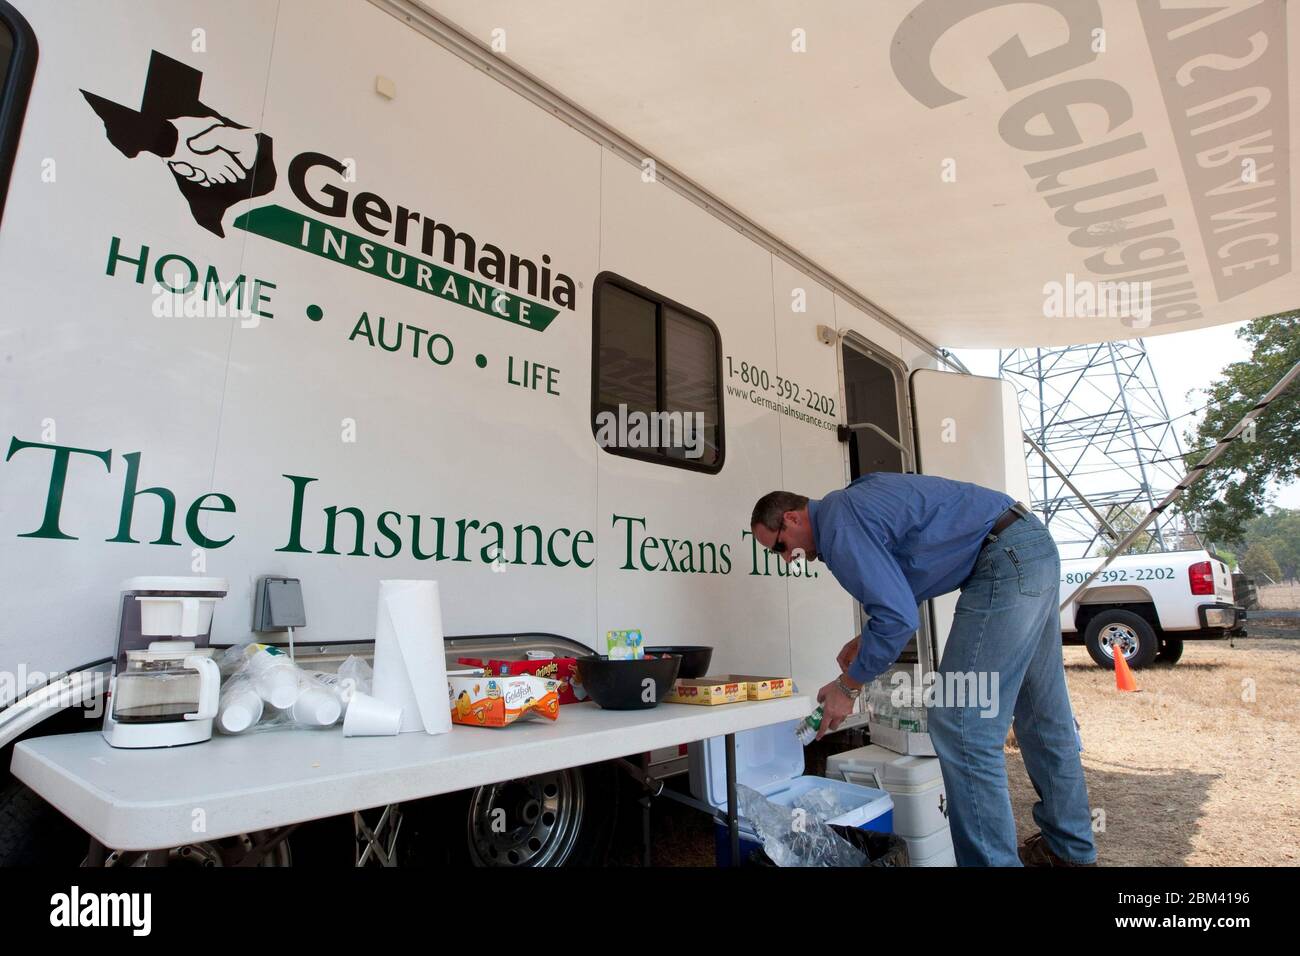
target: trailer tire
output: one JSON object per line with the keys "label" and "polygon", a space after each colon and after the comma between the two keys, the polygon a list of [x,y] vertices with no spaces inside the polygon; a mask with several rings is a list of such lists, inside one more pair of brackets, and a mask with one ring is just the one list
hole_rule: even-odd
{"label": "trailer tire", "polygon": [[88,835],[18,779],[8,778],[0,789],[0,867],[76,866],[85,856],[89,843]]}
{"label": "trailer tire", "polygon": [[1157,663],[1173,665],[1180,660],[1184,650],[1184,641],[1182,637],[1165,636],[1160,645],[1160,650],[1156,659]]}
{"label": "trailer tire", "polygon": [[1124,659],[1131,668],[1138,669],[1148,666],[1154,661],[1159,650],[1159,641],[1154,628],[1146,619],[1131,611],[1116,609],[1108,609],[1098,613],[1089,620],[1085,633],[1085,644],[1090,655],[1099,668],[1112,669],[1116,666],[1109,646],[1114,642],[1124,645]]}
{"label": "trailer tire", "polygon": [[[617,769],[611,764],[594,764],[468,790],[403,805],[401,864],[493,867],[558,866],[601,866],[607,857],[614,834],[618,802]],[[501,833],[493,830],[492,821],[505,828]]]}

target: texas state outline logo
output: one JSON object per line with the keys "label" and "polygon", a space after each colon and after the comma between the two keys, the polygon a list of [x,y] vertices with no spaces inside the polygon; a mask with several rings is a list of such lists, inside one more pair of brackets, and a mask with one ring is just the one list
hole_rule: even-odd
{"label": "texas state outline logo", "polygon": [[226,213],[235,203],[270,193],[277,181],[272,138],[238,123],[205,105],[199,98],[203,72],[153,50],[139,110],[112,101],[84,89],[80,91],[103,122],[108,140],[127,158],[136,158],[142,151],[154,154],[166,163],[197,224],[223,238],[225,234],[222,223]]}

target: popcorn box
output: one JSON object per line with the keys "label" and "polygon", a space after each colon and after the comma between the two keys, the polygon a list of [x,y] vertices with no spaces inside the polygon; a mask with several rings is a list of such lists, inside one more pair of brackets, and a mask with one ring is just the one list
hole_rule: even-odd
{"label": "popcorn box", "polygon": [[558,681],[527,675],[496,676],[485,674],[469,675],[448,675],[448,689],[452,723],[474,726],[503,727],[523,718],[538,717],[554,720],[558,718],[559,702],[559,685]]}
{"label": "popcorn box", "polygon": [[745,682],[732,679],[728,676],[718,677],[707,676],[702,678],[692,679],[678,679],[664,701],[669,702],[712,706],[747,700],[749,688]]}

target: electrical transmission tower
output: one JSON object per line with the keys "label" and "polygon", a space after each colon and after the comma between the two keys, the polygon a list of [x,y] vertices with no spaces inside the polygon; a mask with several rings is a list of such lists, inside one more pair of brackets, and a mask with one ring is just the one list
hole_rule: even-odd
{"label": "electrical transmission tower", "polygon": [[[1065,557],[1092,556],[1131,529],[1183,476],[1181,447],[1142,340],[999,352],[1000,377],[1012,381],[1019,395],[1022,426],[1064,473],[1065,480],[1031,449],[1027,462],[1035,509],[1052,532]],[[1157,517],[1145,539],[1138,539],[1143,550],[1160,551],[1197,546],[1180,516],[1168,512]],[[1072,483],[1091,504],[1091,508],[1069,488]]]}

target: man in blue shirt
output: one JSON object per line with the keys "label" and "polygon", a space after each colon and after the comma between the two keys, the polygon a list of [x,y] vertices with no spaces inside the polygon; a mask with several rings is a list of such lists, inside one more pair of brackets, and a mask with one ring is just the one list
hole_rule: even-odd
{"label": "man in blue shirt", "polygon": [[[759,543],[789,560],[821,558],[841,586],[860,602],[869,618],[861,635],[847,643],[837,658],[842,674],[818,692],[823,708],[822,734],[835,729],[851,711],[862,688],[894,663],[919,625],[917,603],[960,588],[961,593],[939,667],[926,691],[928,727],[944,776],[954,848],[959,865],[1092,865],[1096,860],[1087,795],[1063,667],[1058,603],[1059,557],[1053,540],[1038,518],[1007,495],[975,485],[931,476],[872,473],[818,500],[780,490],[766,495],[755,504],[750,527]],[[1004,742],[1014,717],[1024,763],[1039,797],[1032,813],[1041,830],[1018,848],[1005,768]]]}

